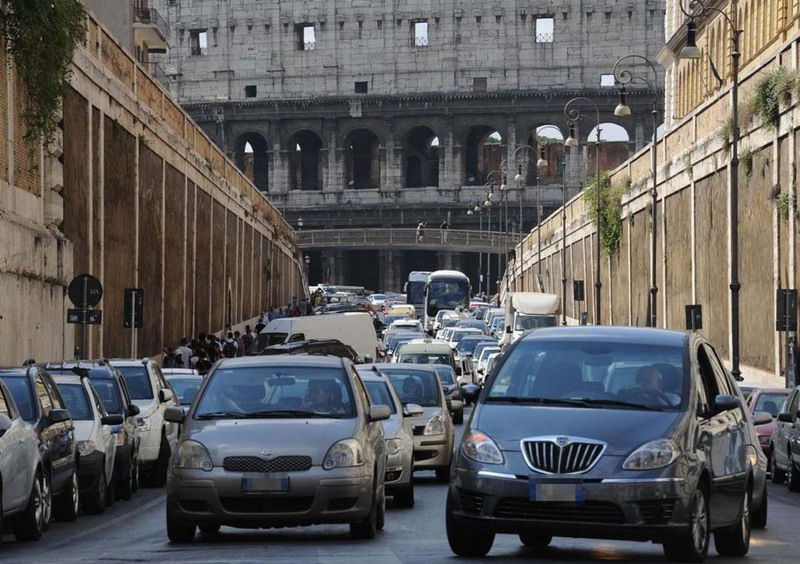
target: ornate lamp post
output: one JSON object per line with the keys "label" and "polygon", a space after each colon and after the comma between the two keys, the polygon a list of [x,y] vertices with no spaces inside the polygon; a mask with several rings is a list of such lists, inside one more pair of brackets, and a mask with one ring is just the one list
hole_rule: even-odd
{"label": "ornate lamp post", "polygon": [[[634,82],[641,82],[647,85],[653,92],[653,96],[651,112],[652,121],[651,164],[652,185],[651,192],[650,272],[650,294],[647,325],[651,327],[657,327],[657,295],[658,291],[656,266],[657,262],[657,202],[658,198],[657,163],[657,152],[656,148],[658,120],[658,112],[657,108],[658,98],[656,91],[658,74],[651,60],[639,55],[628,55],[618,59],[614,66],[613,71],[616,82],[620,84],[620,100],[613,114],[619,117],[630,116],[632,112],[626,100],[626,86]],[[645,63],[653,75],[652,83],[646,76],[633,73],[627,66],[637,62]]]}
{"label": "ornate lamp post", "polygon": [[596,174],[595,179],[596,201],[596,219],[597,227],[595,257],[595,284],[594,307],[594,324],[601,325],[601,309],[600,304],[602,283],[601,278],[601,223],[602,225],[600,162],[600,152],[599,148],[601,137],[600,117],[599,108],[595,102],[585,97],[576,97],[567,102],[564,108],[564,113],[569,121],[569,136],[565,141],[565,147],[577,147],[579,143],[576,134],[575,124],[581,119],[587,117],[581,112],[580,105],[589,105],[595,111],[595,123],[597,134],[597,141],[595,147]]}

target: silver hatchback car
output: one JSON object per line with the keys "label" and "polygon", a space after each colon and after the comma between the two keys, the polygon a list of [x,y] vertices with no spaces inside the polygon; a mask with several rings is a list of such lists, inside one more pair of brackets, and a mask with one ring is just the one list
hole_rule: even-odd
{"label": "silver hatchback car", "polygon": [[278,355],[226,359],[217,364],[205,380],[186,416],[180,408],[169,408],[164,417],[182,425],[178,447],[170,462],[167,487],[167,533],[172,542],[191,542],[198,526],[202,532],[216,532],[221,525],[245,528],[262,528],[348,522],[354,538],[370,538],[383,527],[385,496],[384,489],[385,455],[384,434],[380,422],[389,418],[391,409],[384,405],[372,405],[351,361],[342,358],[298,355]]}

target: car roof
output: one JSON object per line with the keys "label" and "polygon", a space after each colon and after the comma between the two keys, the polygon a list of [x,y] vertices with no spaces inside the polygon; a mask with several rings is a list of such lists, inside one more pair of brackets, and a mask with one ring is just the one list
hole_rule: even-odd
{"label": "car roof", "polygon": [[469,334],[462,338],[461,342],[478,341],[484,342],[482,341],[491,342],[491,341],[498,342],[495,338],[491,336],[482,334]]}
{"label": "car roof", "polygon": [[152,362],[149,358],[135,359],[116,359],[109,359],[109,361],[113,366],[122,367],[142,366],[151,362]]}
{"label": "car roof", "polygon": [[381,371],[408,370],[415,370],[428,372],[436,374],[433,365],[426,364],[406,363],[383,363],[377,366],[377,369]]}
{"label": "car roof", "polygon": [[446,342],[438,340],[434,341],[426,341],[419,339],[415,339],[404,344],[403,348],[403,352],[407,352],[411,350],[423,351],[428,350],[437,350],[439,349],[448,351],[448,352],[452,350]]}
{"label": "car roof", "polygon": [[655,345],[681,347],[686,345],[690,337],[689,333],[677,331],[651,328],[611,326],[567,326],[542,328],[526,333],[521,337],[520,341],[557,340],[580,340],[604,342],[627,342],[644,345]]}
{"label": "car roof", "polygon": [[788,388],[768,387],[759,387],[752,390],[753,395],[764,393],[773,393],[771,394],[779,393],[783,393],[788,395],[792,390]]}
{"label": "car roof", "polygon": [[81,383],[84,377],[80,375],[72,373],[73,374],[52,374],[53,379],[57,384],[62,383]]}
{"label": "car roof", "polygon": [[387,382],[387,381],[383,374],[379,372],[380,368],[377,368],[375,364],[364,364],[360,365],[357,365],[357,371],[362,380],[366,382],[369,381],[376,381]]}
{"label": "car roof", "polygon": [[178,368],[162,368],[162,374],[166,377],[174,376],[179,376],[183,377],[188,376],[196,376],[202,379],[202,377],[196,369]]}
{"label": "car roof", "polygon": [[334,367],[341,368],[343,359],[335,356],[319,355],[263,355],[259,356],[249,356],[223,359],[217,364],[217,368],[259,367],[260,366],[282,366],[287,364],[296,365],[326,367]]}
{"label": "car roof", "polygon": [[27,375],[28,367],[24,366],[19,367],[15,367],[0,367],[0,375],[17,376],[23,376]]}

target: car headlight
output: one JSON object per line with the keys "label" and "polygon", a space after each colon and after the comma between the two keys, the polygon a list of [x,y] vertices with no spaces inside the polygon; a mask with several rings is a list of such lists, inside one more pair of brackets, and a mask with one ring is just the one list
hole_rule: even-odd
{"label": "car headlight", "polygon": [[145,431],[149,431],[150,429],[150,418],[138,417],[136,419],[137,426],[140,430]]}
{"label": "car headlight", "polygon": [[401,440],[392,438],[393,439],[386,439],[385,442],[386,447],[386,451],[388,455],[395,455],[399,453],[403,449],[403,445]]}
{"label": "car headlight", "polygon": [[206,447],[197,441],[189,440],[185,440],[180,443],[175,464],[176,468],[189,469],[198,469],[209,472],[213,469],[213,463]]}
{"label": "car headlight", "polygon": [[623,468],[627,470],[649,470],[662,468],[674,462],[679,455],[680,451],[676,443],[670,439],[658,439],[644,444],[629,455],[623,464]]}
{"label": "car headlight", "polygon": [[333,444],[329,449],[323,461],[323,469],[330,470],[337,468],[354,467],[363,465],[365,461],[360,444],[355,439],[345,439]]}
{"label": "car headlight", "polygon": [[79,456],[88,456],[93,453],[96,449],[96,443],[91,440],[82,440],[77,442],[77,448]]}
{"label": "car headlight", "polygon": [[472,431],[463,441],[461,447],[462,453],[468,458],[480,463],[491,464],[503,464],[503,456],[497,444],[487,435],[479,431]]}
{"label": "car headlight", "polygon": [[432,435],[440,435],[445,434],[446,430],[445,417],[441,413],[430,418],[426,424],[423,434],[427,436]]}

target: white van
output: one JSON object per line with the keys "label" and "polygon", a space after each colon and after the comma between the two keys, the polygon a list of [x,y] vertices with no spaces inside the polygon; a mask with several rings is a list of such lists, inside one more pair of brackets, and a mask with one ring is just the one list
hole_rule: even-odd
{"label": "white van", "polygon": [[372,319],[368,313],[354,312],[347,313],[279,318],[270,322],[258,335],[255,350],[259,351],[268,346],[285,343],[313,339],[336,339],[353,348],[359,356],[376,358],[378,343]]}

